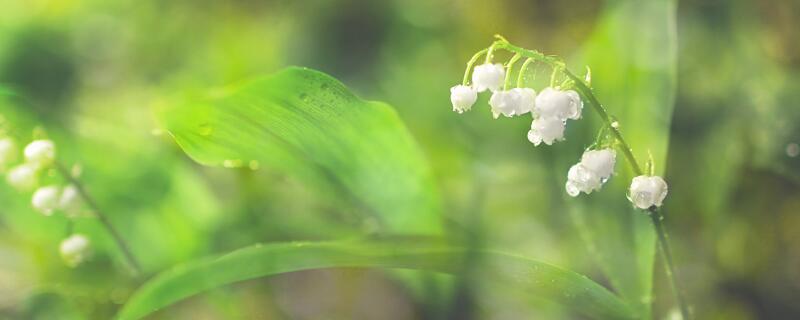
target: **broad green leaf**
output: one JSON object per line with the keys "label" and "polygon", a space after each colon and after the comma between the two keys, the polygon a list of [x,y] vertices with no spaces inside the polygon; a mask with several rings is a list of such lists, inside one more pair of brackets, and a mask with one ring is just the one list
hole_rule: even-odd
{"label": "broad green leaf", "polygon": [[375,218],[384,231],[391,233],[434,234],[440,231],[438,198],[428,165],[415,142],[392,108],[386,104],[361,100],[335,79],[320,72],[302,68],[290,68],[277,73],[213,92],[204,98],[190,100],[161,112],[161,117],[166,127],[186,153],[198,162],[208,165],[239,166],[267,166],[294,176],[326,193],[334,192]]}
{"label": "broad green leaf", "polygon": [[[598,99],[619,122],[621,130],[643,168],[649,152],[653,155],[658,175],[664,173],[676,82],[676,71],[675,1],[667,0],[647,1],[625,0],[608,2],[594,33],[586,45],[581,57],[582,63],[591,66],[593,88]],[[652,297],[653,267],[655,252],[655,236],[648,216],[632,208],[625,196],[633,174],[627,161],[618,153],[617,173],[601,192],[568,202],[581,234],[595,255],[614,288],[637,309],[641,318],[649,318]],[[587,131],[582,141],[591,141],[597,133]],[[598,119],[592,110],[585,110],[587,118]],[[669,198],[665,204],[669,208]]]}
{"label": "broad green leaf", "polygon": [[[456,274],[462,267],[467,251],[429,241],[404,240],[378,240],[359,242],[321,242],[260,244],[238,250],[218,258],[185,264],[160,274],[142,286],[131,298],[119,313],[118,320],[138,319],[190,296],[224,285],[244,280],[310,269],[345,267],[413,269]],[[483,280],[495,282],[504,288],[522,289],[533,298],[543,298],[557,302],[575,311],[594,318],[603,319],[631,318],[632,314],[628,306],[602,286],[579,274],[543,263],[511,255],[486,251],[481,253],[483,262],[475,274],[480,275]]]}

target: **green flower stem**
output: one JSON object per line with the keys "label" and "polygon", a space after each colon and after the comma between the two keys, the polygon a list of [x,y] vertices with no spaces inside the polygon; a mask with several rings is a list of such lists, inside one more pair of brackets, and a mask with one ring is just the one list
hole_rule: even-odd
{"label": "green flower stem", "polygon": [[117,230],[111,223],[105,214],[100,210],[98,205],[85,189],[80,181],[74,177],[64,165],[56,161],[53,165],[57,170],[68,182],[76,187],[78,193],[92,210],[94,214],[112,237],[122,253],[135,276],[138,276],[141,272],[140,266],[137,260],[131,251],[128,245]]}
{"label": "green flower stem", "polygon": [[[624,139],[617,124],[612,120],[607,111],[598,100],[583,79],[576,76],[567,69],[564,62],[559,58],[545,55],[538,51],[526,49],[512,45],[502,37],[497,36],[498,40],[493,43],[492,48],[504,49],[516,54],[548,64],[555,70],[561,70],[569,79],[573,80],[576,91],[581,95],[596,112],[604,123],[610,129],[622,150],[625,157],[637,176],[645,174],[636,160],[630,147]],[[670,281],[672,290],[683,318],[689,320],[690,316],[688,306],[683,296],[680,284],[676,274],[666,231],[662,224],[663,217],[655,206],[648,210],[658,239],[662,255],[666,268],[666,274]]]}
{"label": "green flower stem", "polygon": [[520,69],[518,76],[517,83],[517,87],[521,87],[523,86],[523,82],[525,75],[527,69],[530,63],[534,62],[534,60],[530,58],[527,58]]}
{"label": "green flower stem", "polygon": [[516,63],[521,57],[519,54],[515,54],[509,61],[507,65],[506,75],[505,77],[503,90],[507,90],[508,88],[510,78],[511,80],[511,76],[513,69],[513,68]]}
{"label": "green flower stem", "polygon": [[472,70],[474,65],[480,57],[482,55],[488,52],[488,48],[482,50],[477,53],[468,61],[463,80],[462,84],[466,86],[468,83],[470,73]]}

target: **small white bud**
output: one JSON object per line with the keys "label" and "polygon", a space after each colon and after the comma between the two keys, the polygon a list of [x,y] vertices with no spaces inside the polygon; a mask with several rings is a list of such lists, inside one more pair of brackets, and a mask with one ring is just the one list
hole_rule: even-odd
{"label": "small white bud", "polygon": [[495,91],[490,98],[489,103],[494,118],[497,119],[499,116],[501,114],[507,117],[513,116],[517,108],[518,100],[517,96],[514,92],[510,91]]}
{"label": "small white bud", "polygon": [[602,185],[601,178],[594,172],[583,166],[582,164],[578,163],[570,168],[568,172],[568,179],[566,185],[566,191],[570,196],[575,197],[581,192],[588,194],[599,189]]}
{"label": "small white bud", "polygon": [[18,154],[18,150],[14,140],[8,137],[4,137],[0,139],[0,173],[4,172],[10,164],[17,160]]}
{"label": "small white bud", "polygon": [[60,247],[60,253],[62,258],[67,265],[71,267],[75,267],[87,259],[91,253],[90,242],[88,238],[81,234],[74,234],[61,242]]}
{"label": "small white bud", "polygon": [[532,121],[531,129],[528,133],[528,140],[537,146],[543,142],[548,145],[552,145],[556,141],[564,139],[565,121],[552,118],[537,118]]}
{"label": "small white bud", "polygon": [[492,91],[500,90],[503,86],[505,81],[505,70],[501,64],[495,64],[485,63],[474,68],[472,76],[472,82],[474,89],[478,92],[482,92],[488,89]]}
{"label": "small white bud", "polygon": [[46,216],[52,215],[54,211],[58,206],[60,191],[59,187],[55,186],[43,186],[36,190],[33,194],[31,202],[34,209],[39,212]]}
{"label": "small white bud", "polygon": [[660,176],[646,176],[645,175],[634,177],[631,183],[629,193],[629,200],[638,208],[643,209],[647,209],[653,206],[661,206],[668,192],[668,187],[665,181]]}
{"label": "small white bud", "polygon": [[616,154],[613,149],[603,149],[599,150],[592,150],[584,152],[581,161],[581,165],[592,171],[602,179],[607,179],[613,174],[614,170]]}
{"label": "small white bud", "polygon": [[555,118],[563,120],[571,119],[575,120],[581,118],[582,102],[579,95],[574,90],[562,91],[548,87],[541,91],[535,100],[535,105],[533,110],[539,117],[550,118]]}
{"label": "small white bud", "polygon": [[25,147],[24,152],[25,157],[28,162],[43,165],[47,165],[53,162],[55,158],[55,147],[54,143],[50,140],[34,140],[29,144]]}
{"label": "small white bud", "polygon": [[58,208],[62,210],[68,217],[76,217],[81,215],[82,201],[79,193],[76,186],[72,185],[67,185],[69,186],[64,187],[58,202]]}
{"label": "small white bud", "polygon": [[12,168],[8,173],[6,179],[9,184],[13,187],[21,191],[28,191],[34,188],[38,181],[37,177],[38,169],[36,165],[28,163],[23,163]]}
{"label": "small white bud", "polygon": [[516,94],[518,100],[517,104],[517,108],[515,111],[515,115],[520,115],[525,114],[532,111],[534,107],[536,96],[536,91],[530,88],[516,88],[509,90]]}
{"label": "small white bud", "polygon": [[462,113],[471,109],[477,98],[477,93],[472,87],[468,86],[460,85],[456,85],[450,89],[451,93],[451,102],[453,107],[453,111],[458,113]]}

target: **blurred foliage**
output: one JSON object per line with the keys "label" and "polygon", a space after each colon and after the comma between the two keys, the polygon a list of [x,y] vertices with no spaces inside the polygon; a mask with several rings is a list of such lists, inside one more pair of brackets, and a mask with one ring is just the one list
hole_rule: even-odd
{"label": "blurred foliage", "polygon": [[[530,124],[527,119],[492,120],[482,96],[472,112],[459,116],[451,112],[446,90],[461,79],[464,62],[498,33],[523,46],[566,57],[577,74],[588,63],[599,98],[617,115],[641,162],[650,149],[670,185],[665,215],[680,271],[698,319],[794,319],[800,317],[795,297],[800,296],[800,195],[800,48],[797,43],[800,2],[785,0],[679,1],[675,9],[676,47],[646,26],[665,23],[657,5],[631,11],[631,1],[459,1],[445,0],[185,1],[13,0],[0,3],[0,115],[28,139],[37,126],[56,142],[61,161],[81,166],[81,178],[142,261],[147,277],[179,263],[264,242],[356,237],[364,230],[353,209],[329,198],[341,189],[323,193],[277,167],[261,164],[258,169],[201,167],[184,154],[158,123],[154,106],[170,105],[175,98],[276,71],[288,65],[307,66],[331,74],[365,99],[385,101],[394,107],[430,166],[445,231],[453,236],[478,238],[481,244],[575,270],[625,295],[613,278],[628,275],[636,294],[646,298],[648,271],[655,279],[652,295],[654,319],[670,314],[673,303],[660,265],[647,260],[649,248],[645,230],[635,254],[615,250],[611,268],[589,248],[575,221],[594,231],[613,230],[605,215],[627,216],[623,192],[630,174],[621,167],[602,192],[575,200],[564,197],[566,171],[594,135],[597,119],[590,113],[568,128],[566,143],[534,149],[523,135]],[[181,302],[152,316],[157,319],[295,318],[441,318],[455,314],[496,319],[575,317],[570,310],[510,292],[428,273],[402,274],[335,269],[283,275],[226,286]],[[2,185],[0,193],[0,318],[26,319],[73,318],[107,319],[114,315],[144,279],[131,278],[110,236],[92,219],[78,219],[73,230],[89,235],[96,247],[93,259],[74,270],[59,260],[57,245],[68,233],[64,216],[44,217],[30,209],[30,196]],[[633,235],[620,228],[612,238],[595,235],[610,246]],[[462,300],[463,288],[471,288],[471,298]]]}

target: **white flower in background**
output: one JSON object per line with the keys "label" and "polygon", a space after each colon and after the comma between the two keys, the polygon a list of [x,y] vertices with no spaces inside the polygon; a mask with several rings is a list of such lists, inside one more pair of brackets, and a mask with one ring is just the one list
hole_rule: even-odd
{"label": "white flower in background", "polygon": [[52,163],[55,158],[55,147],[54,143],[50,140],[34,140],[29,144],[25,147],[24,152],[25,157],[28,162],[36,164],[45,165]]}
{"label": "white flower in background", "polygon": [[58,201],[58,208],[62,210],[68,217],[75,217],[80,216],[81,213],[82,201],[76,186],[74,185],[69,185],[64,188]]}
{"label": "white flower in background", "polygon": [[668,192],[668,187],[664,179],[658,176],[647,176],[644,175],[633,178],[631,183],[629,193],[629,200],[638,208],[643,209],[647,209],[653,206],[661,206]]}
{"label": "white flower in background", "polygon": [[531,129],[528,133],[528,140],[537,146],[543,142],[548,145],[550,145],[556,141],[564,139],[565,121],[552,118],[535,118],[531,125]]}
{"label": "white flower in background", "polygon": [[8,137],[4,137],[0,139],[0,173],[4,172],[7,167],[12,163],[17,160],[18,152],[16,145],[13,139]]}
{"label": "white flower in background", "polygon": [[563,91],[549,87],[541,91],[535,100],[535,106],[533,110],[539,117],[548,118],[554,118],[562,120],[570,119],[575,120],[580,118],[582,109],[582,102],[579,95],[574,90]]}
{"label": "white flower in background", "polygon": [[536,93],[534,89],[528,88],[515,88],[509,91],[513,92],[517,97],[517,107],[514,113],[516,115],[520,115],[525,114],[532,111],[534,107],[536,97]]}
{"label": "white flower in background", "polygon": [[611,149],[604,149],[600,150],[591,150],[584,153],[580,162],[572,166],[568,173],[568,179],[565,187],[568,194],[573,197],[577,196],[581,192],[588,194],[594,191],[599,190],[602,186],[613,173],[614,169],[616,153]]}
{"label": "white flower in background", "polygon": [[50,216],[58,206],[60,194],[60,188],[56,186],[43,186],[36,190],[33,194],[31,201],[33,208],[37,211],[41,213],[46,216]]}
{"label": "white flower in background", "polygon": [[451,93],[451,102],[453,107],[453,111],[458,113],[462,113],[470,110],[472,106],[475,102],[477,98],[477,92],[472,87],[463,85],[456,85],[450,89]]}
{"label": "white flower in background", "polygon": [[89,239],[85,236],[81,234],[74,234],[63,240],[60,245],[60,253],[62,258],[68,266],[75,267],[88,258],[91,252]]}
{"label": "white flower in background", "polygon": [[27,191],[33,189],[36,185],[38,181],[37,172],[37,166],[29,163],[26,163],[15,166],[8,172],[6,179],[9,184],[13,187],[21,191]]}
{"label": "white flower in background", "polygon": [[488,89],[492,91],[500,90],[503,87],[505,79],[505,70],[501,64],[495,64],[485,63],[474,68],[472,76],[472,85],[477,92],[482,92]]}

